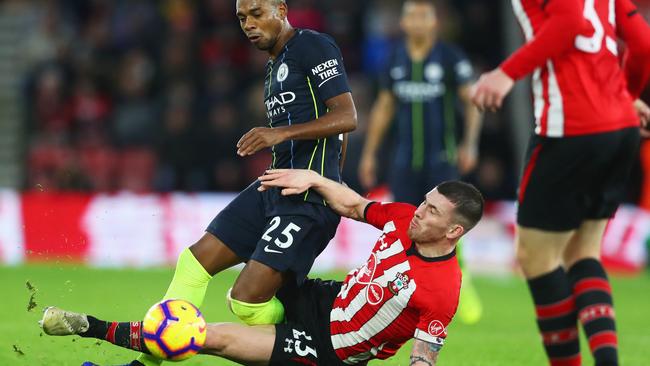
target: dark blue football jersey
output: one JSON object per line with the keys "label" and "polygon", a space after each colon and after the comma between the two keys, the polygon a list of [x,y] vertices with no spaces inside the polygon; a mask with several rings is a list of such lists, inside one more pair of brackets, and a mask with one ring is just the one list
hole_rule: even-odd
{"label": "dark blue football jersey", "polygon": [[395,119],[397,123],[397,150],[395,158],[396,163],[403,167],[409,166],[416,172],[428,167],[434,167],[441,162],[455,164],[458,139],[463,127],[457,95],[458,87],[469,82],[473,74],[471,65],[461,50],[442,42],[437,42],[425,59],[418,62],[412,60],[409,55],[405,43],[401,43],[395,48],[388,61],[387,66],[380,79],[380,87],[391,91],[397,102]]}
{"label": "dark blue football jersey", "polygon": [[[326,101],[331,98],[350,91],[340,50],[331,37],[314,31],[297,29],[295,35],[287,42],[282,51],[275,59],[268,62],[266,71],[264,100],[270,127],[279,127],[308,122],[319,118],[327,113]],[[272,168],[311,169],[330,179],[341,182],[339,164],[341,156],[342,136],[337,135],[315,140],[291,140],[272,146]],[[310,190],[303,195],[302,200],[324,204],[323,199],[315,192]]]}

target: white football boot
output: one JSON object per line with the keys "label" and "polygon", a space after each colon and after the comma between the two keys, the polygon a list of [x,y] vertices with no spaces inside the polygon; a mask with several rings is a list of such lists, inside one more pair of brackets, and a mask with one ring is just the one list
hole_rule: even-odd
{"label": "white football boot", "polygon": [[74,335],[86,332],[90,328],[86,314],[77,313],[68,311],[52,306],[51,306],[44,309],[43,319],[39,321],[39,324],[45,333],[49,335],[59,336]]}

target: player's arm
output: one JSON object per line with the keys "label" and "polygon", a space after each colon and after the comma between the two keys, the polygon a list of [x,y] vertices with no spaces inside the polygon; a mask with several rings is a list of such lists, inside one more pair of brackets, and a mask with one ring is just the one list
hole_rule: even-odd
{"label": "player's arm", "polygon": [[544,3],[544,10],[547,16],[544,26],[535,34],[533,39],[520,48],[506,60],[496,69],[482,75],[479,80],[473,87],[472,101],[481,111],[486,109],[494,111],[502,106],[503,100],[512,88],[515,81],[529,74],[535,69],[541,66],[549,59],[560,55],[573,46],[576,36],[586,28],[586,21],[583,16],[582,2],[577,0],[549,0]]}
{"label": "player's arm", "polygon": [[409,365],[414,366],[432,366],[436,365],[437,359],[439,354],[440,346],[436,344],[417,339],[414,339],[413,345],[410,357],[410,361]]}
{"label": "player's arm", "polygon": [[633,98],[638,98],[650,79],[650,27],[639,13],[635,5],[630,0],[616,1],[616,15],[617,33],[620,38],[624,40],[627,48],[624,66],[625,73],[629,90]]}
{"label": "player's arm", "polygon": [[342,136],[341,155],[339,163],[339,170],[342,175],[347,153],[347,147],[349,139],[349,133],[343,133]]}
{"label": "player's arm", "polygon": [[241,156],[251,155],[264,148],[267,148],[285,141],[290,140],[318,139],[352,131],[357,127],[357,113],[350,91],[331,98],[325,101],[328,111],[326,114],[317,119],[308,122],[275,128],[261,127],[254,128],[241,137],[237,145],[237,153]]}
{"label": "player's arm", "polygon": [[272,187],[279,187],[283,196],[303,193],[309,189],[314,189],[323,197],[331,208],[337,213],[342,216],[354,219],[358,221],[364,221],[364,212],[370,201],[364,198],[351,189],[339,183],[324,177],[313,171],[307,170],[277,169],[279,170],[267,170],[263,176],[259,177],[261,184],[259,190],[262,191]]}
{"label": "player's arm", "polygon": [[377,98],[371,110],[368,129],[359,168],[359,177],[361,185],[368,190],[376,184],[376,158],[377,152],[394,116],[396,100],[390,89],[382,89],[379,93]]}
{"label": "player's arm", "polygon": [[468,83],[460,86],[458,90],[458,95],[463,104],[464,112],[464,136],[459,148],[458,166],[461,173],[465,174],[471,171],[476,165],[478,158],[478,147],[482,121],[482,115],[476,106],[472,103],[471,96],[471,85]]}
{"label": "player's arm", "polygon": [[354,102],[351,93],[349,92],[333,97],[325,101],[328,111],[326,114],[315,120],[303,124],[299,124],[277,128],[284,133],[284,140],[293,140],[316,139],[340,134],[350,132],[356,129],[357,123],[357,114]]}
{"label": "player's arm", "polygon": [[586,27],[586,21],[583,15],[583,2],[578,0],[547,0],[544,10],[547,15],[547,19],[543,26],[532,40],[528,42],[520,48],[499,66],[511,79],[517,80],[531,73],[534,69],[542,66],[549,59],[560,55],[570,48],[574,46],[575,39]]}

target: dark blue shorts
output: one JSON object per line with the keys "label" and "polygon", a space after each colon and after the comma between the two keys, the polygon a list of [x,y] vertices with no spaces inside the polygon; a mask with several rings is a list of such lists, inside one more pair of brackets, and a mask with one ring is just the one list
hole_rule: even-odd
{"label": "dark blue shorts", "polygon": [[[341,282],[309,279],[299,286],[288,284],[284,286],[278,291],[277,296],[285,307],[286,322],[276,325],[276,338],[269,366],[310,365],[345,366],[345,364],[337,357],[331,342],[330,321],[330,314],[335,299],[341,287]],[[361,362],[357,365],[364,365],[367,363]]]}
{"label": "dark blue shorts", "polygon": [[309,272],[315,259],[324,249],[335,234],[340,218],[336,213],[326,206],[304,201],[303,195],[282,196],[277,188],[262,192],[256,191],[260,184],[256,181],[239,194],[230,204],[215,217],[206,230],[217,237],[237,255],[245,261],[253,259],[281,272],[292,272],[300,284]]}

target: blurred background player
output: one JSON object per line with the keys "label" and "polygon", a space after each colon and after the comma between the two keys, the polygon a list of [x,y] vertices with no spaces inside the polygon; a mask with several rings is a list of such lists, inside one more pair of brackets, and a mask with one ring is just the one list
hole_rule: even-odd
{"label": "blurred background player", "polygon": [[[201,239],[180,254],[173,279],[164,298],[184,299],[201,307],[210,280],[215,274],[242,262],[247,263],[227,295],[229,309],[247,324],[275,324],[284,320],[284,307],[274,295],[283,283],[290,281],[301,283],[310,270],[314,260],[333,237],[340,219],[326,204],[318,193],[310,191],[300,196],[282,197],[276,189],[258,192],[259,182],[253,182],[213,219]],[[287,20],[287,6],[284,0],[239,0],[236,4],[236,13],[242,30],[253,45],[269,53],[263,95],[270,127],[255,127],[237,142],[237,153],[243,157],[270,147],[273,153],[271,168],[298,168],[311,169],[326,177],[339,181],[342,158],[344,151],[342,134],[356,128],[356,111],[349,89],[340,50],[329,36],[310,30],[294,29]],[[161,361],[143,353],[132,365],[154,365]]]}
{"label": "blurred background player", "polygon": [[[348,274],[343,282],[310,280],[300,285],[289,283],[278,294],[287,308],[287,323],[254,327],[228,323],[210,324],[203,353],[212,354],[245,364],[296,365],[365,365],[370,359],[386,359],[394,355],[407,340],[414,339],[410,357],[410,365],[435,365],[447,335],[447,328],[457,310],[462,276],[455,254],[457,240],[474,227],[482,217],[484,204],[481,193],[474,186],[458,181],[444,182],[427,193],[417,208],[410,204],[371,202],[345,186],[308,170],[271,170],[259,179],[263,182],[260,189],[282,189],[282,195],[301,195],[311,189],[320,193],[332,208],[340,215],[370,224],[382,231],[366,263]],[[46,333],[52,335],[78,335],[106,340],[119,346],[138,350],[145,349],[141,322],[107,322],[82,314],[64,311],[58,308],[47,308],[41,324]],[[119,337],[106,337],[111,328],[120,330]]]}
{"label": "blurred background player", "polygon": [[[473,101],[480,109],[497,110],[517,79],[532,73],[536,130],[530,140],[526,163],[519,188],[517,222],[517,257],[526,277],[535,306],[537,321],[550,365],[581,365],[577,320],[582,324],[596,365],[618,365],[618,343],[610,284],[600,260],[602,238],[609,218],[613,216],[623,196],[630,172],[639,153],[639,119],[633,103],[647,81],[650,65],[650,29],[630,0],[604,1],[517,0],[512,2],[515,14],[525,34],[527,42],[496,69],[483,75],[474,87]],[[624,71],[619,65],[618,37],[624,40],[629,52]]]}
{"label": "blurred background player", "polygon": [[[430,188],[446,180],[455,179],[475,169],[478,157],[478,142],[481,124],[480,112],[470,101],[470,82],[473,74],[471,64],[461,50],[438,39],[438,22],[434,3],[430,0],[408,0],[403,3],[400,25],[405,39],[397,45],[387,61],[387,65],[380,79],[380,89],[371,111],[368,130],[359,168],[359,179],[362,186],[369,191],[377,185],[377,155],[385,135],[395,118],[397,125],[397,146],[388,177],[391,192],[395,201],[417,204]],[[463,267],[465,277],[458,316],[464,323],[475,323],[480,319],[482,311],[480,300],[471,282],[468,271]]]}

